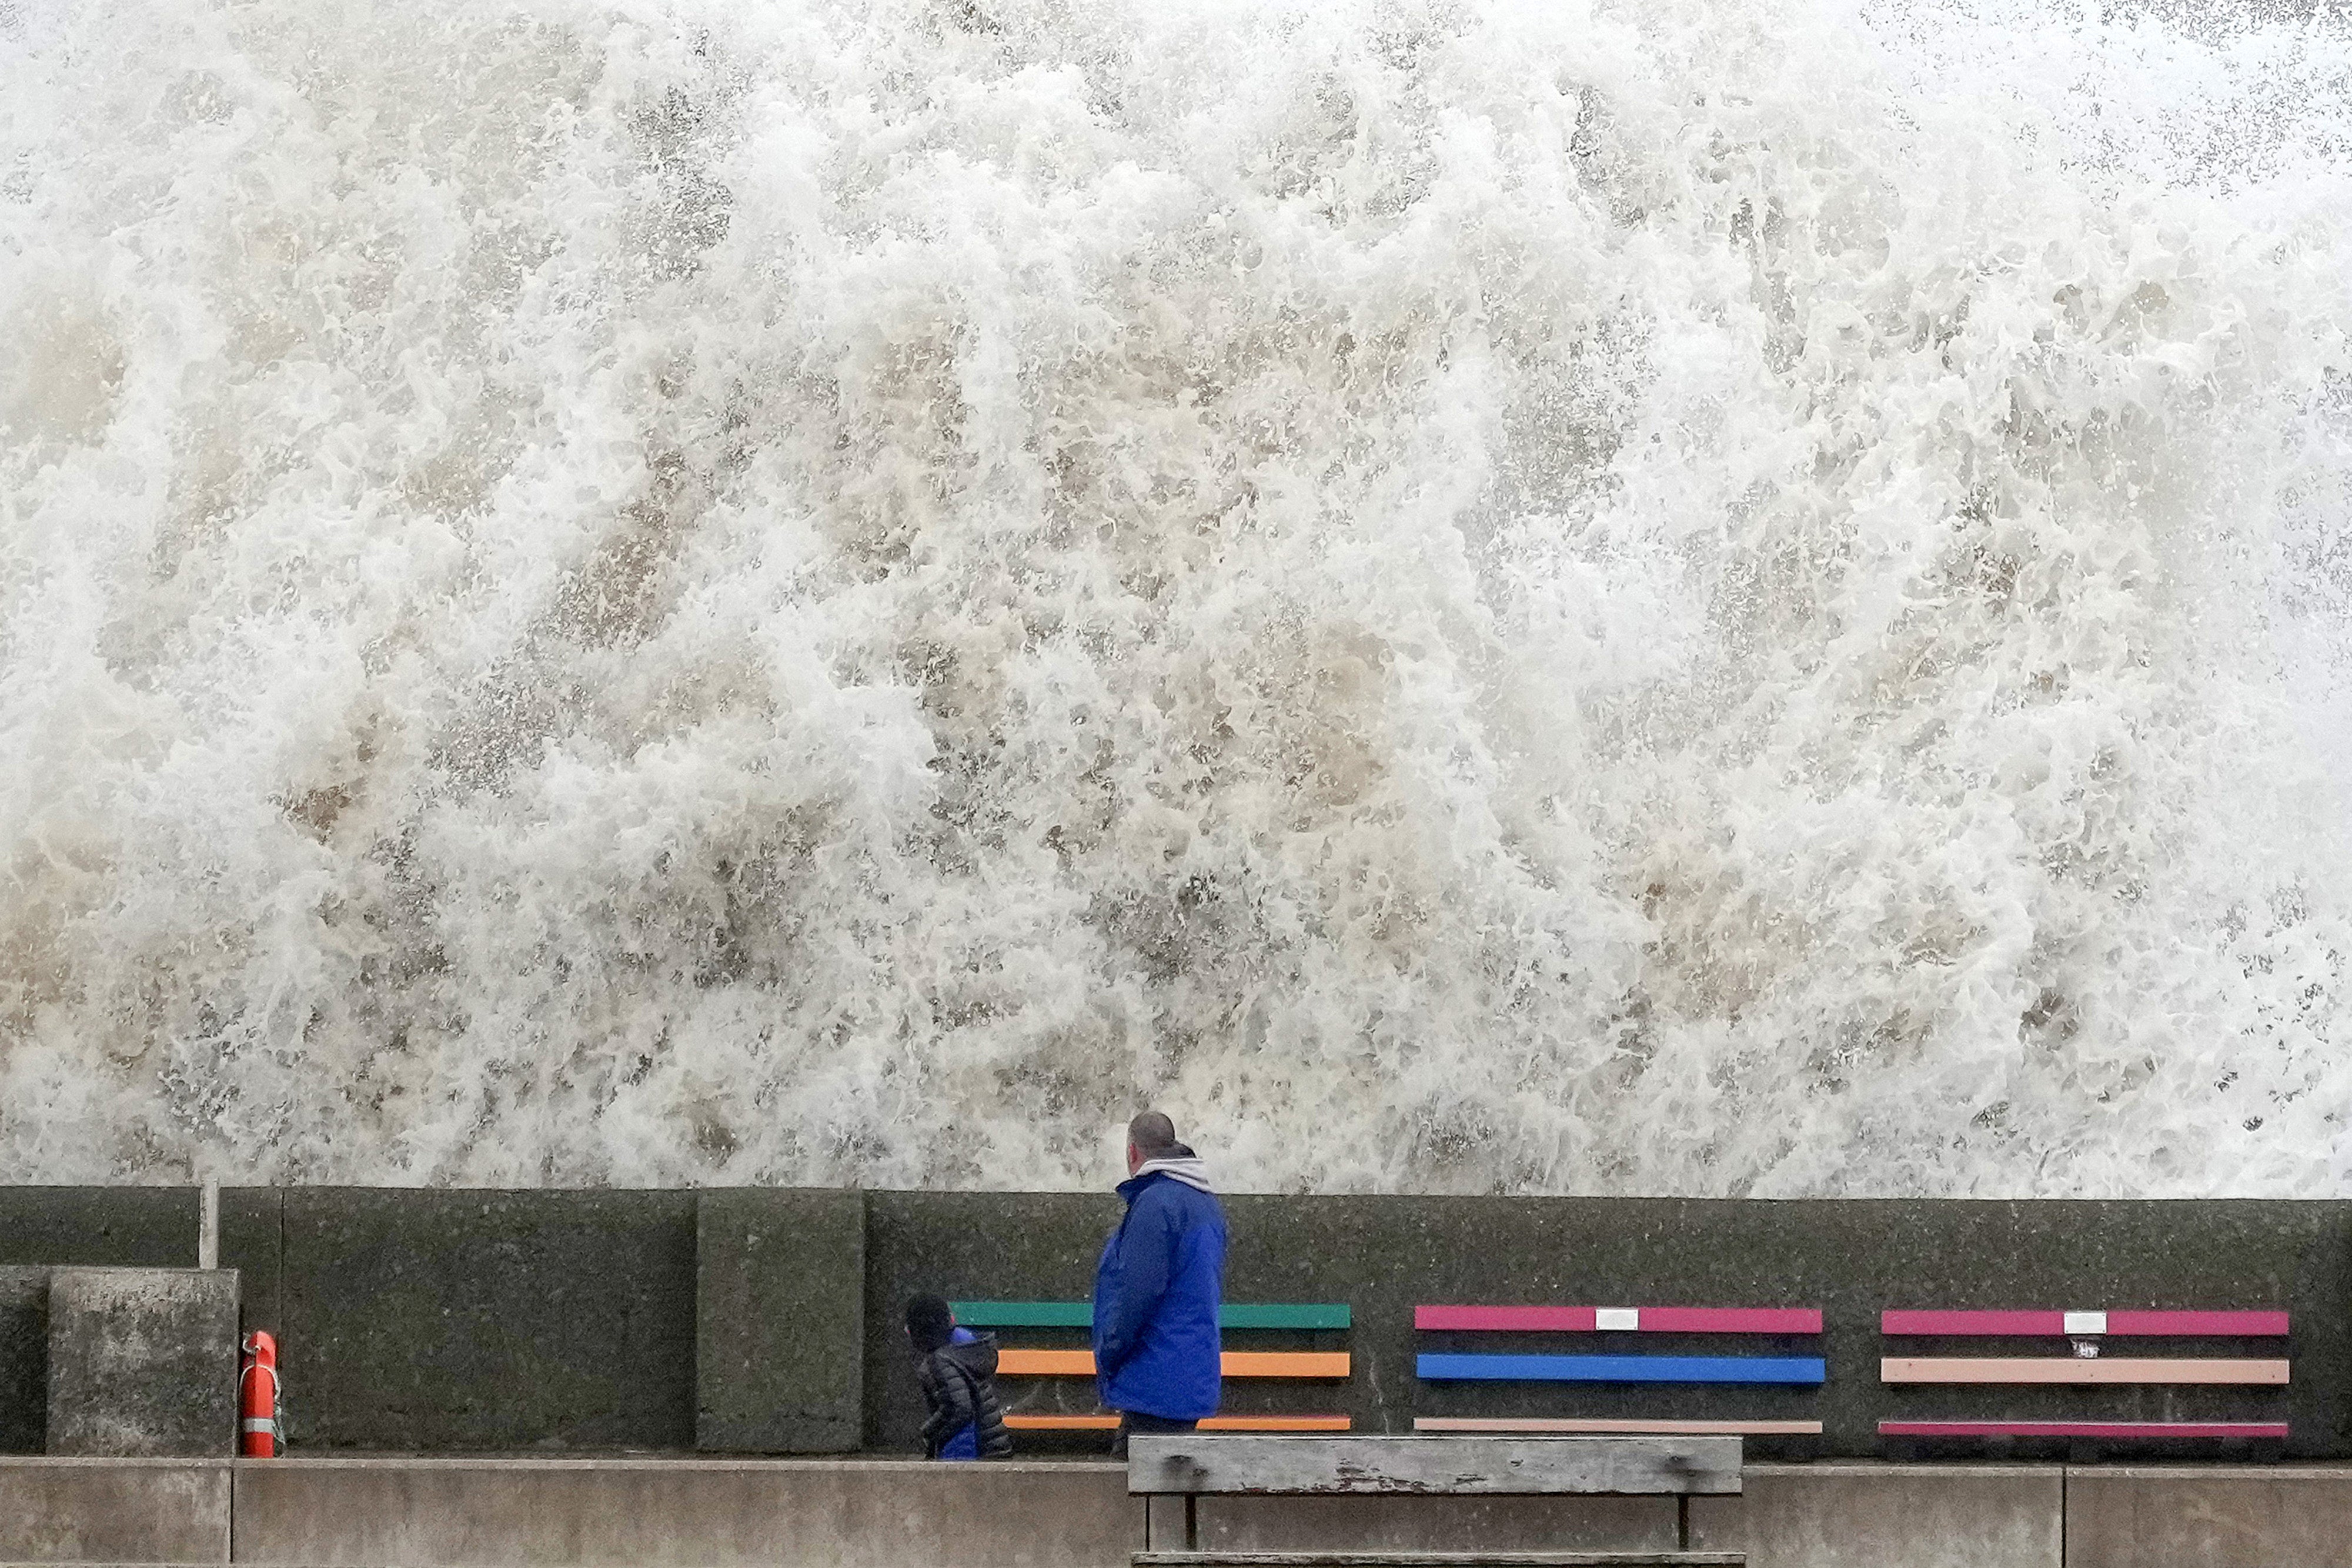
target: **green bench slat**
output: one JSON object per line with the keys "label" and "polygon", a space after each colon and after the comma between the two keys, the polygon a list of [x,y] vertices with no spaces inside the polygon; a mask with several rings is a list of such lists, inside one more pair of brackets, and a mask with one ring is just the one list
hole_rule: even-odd
{"label": "green bench slat", "polygon": [[[957,1301],[950,1303],[960,1323],[976,1327],[1091,1327],[1091,1303],[1082,1301]],[[1229,1329],[1350,1329],[1351,1311],[1346,1303],[1225,1303],[1221,1307],[1220,1326]]]}

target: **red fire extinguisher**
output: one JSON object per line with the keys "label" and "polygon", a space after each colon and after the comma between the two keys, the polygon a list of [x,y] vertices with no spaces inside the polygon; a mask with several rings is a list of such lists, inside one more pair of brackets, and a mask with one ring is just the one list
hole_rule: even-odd
{"label": "red fire extinguisher", "polygon": [[277,1347],[274,1336],[264,1331],[255,1331],[245,1337],[240,1396],[241,1423],[241,1453],[247,1458],[277,1458],[281,1446],[280,1396]]}

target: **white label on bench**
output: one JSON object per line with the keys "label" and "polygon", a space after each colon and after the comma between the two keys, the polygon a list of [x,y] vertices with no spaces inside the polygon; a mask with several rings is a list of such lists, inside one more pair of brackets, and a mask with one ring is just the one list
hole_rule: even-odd
{"label": "white label on bench", "polygon": [[1635,1331],[1639,1329],[1639,1309],[1596,1309],[1596,1331]]}
{"label": "white label on bench", "polygon": [[2067,1312],[2063,1313],[2063,1331],[2067,1335],[2086,1334],[2095,1335],[2107,1333],[2107,1313],[2103,1311],[2089,1312]]}

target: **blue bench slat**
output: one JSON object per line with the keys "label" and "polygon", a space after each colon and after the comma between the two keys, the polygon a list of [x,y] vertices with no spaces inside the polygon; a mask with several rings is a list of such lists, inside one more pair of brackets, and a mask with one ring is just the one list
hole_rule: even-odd
{"label": "blue bench slat", "polygon": [[1707,1356],[1546,1355],[1430,1353],[1417,1356],[1417,1376],[1429,1381],[1471,1380],[1649,1383],[1750,1383],[1817,1385],[1826,1381],[1826,1365],[1823,1358]]}

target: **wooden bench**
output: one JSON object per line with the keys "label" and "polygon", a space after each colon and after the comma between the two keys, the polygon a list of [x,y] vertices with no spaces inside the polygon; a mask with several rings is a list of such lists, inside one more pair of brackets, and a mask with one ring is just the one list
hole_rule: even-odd
{"label": "wooden bench", "polygon": [[[1345,1303],[1227,1302],[1220,1306],[1220,1328],[1224,1331],[1347,1331],[1352,1327],[1352,1310]],[[968,1327],[1087,1329],[1092,1325],[1092,1305],[1087,1301],[971,1301],[950,1303],[960,1323]],[[1351,1357],[1347,1352],[1269,1352],[1224,1351],[1220,1374],[1226,1379],[1347,1380],[1351,1373]],[[1092,1377],[1096,1370],[1090,1350],[1000,1346],[999,1375],[1024,1377]],[[1281,1413],[1215,1416],[1202,1421],[1202,1430],[1222,1432],[1296,1433],[1347,1432],[1353,1419],[1342,1414]],[[1004,1420],[1010,1429],[1034,1431],[1109,1431],[1119,1424],[1116,1414],[1009,1411]]]}
{"label": "wooden bench", "polygon": [[[1145,1547],[1131,1557],[1137,1568],[1371,1568],[1381,1565],[1677,1565],[1681,1568],[1741,1568],[1745,1553],[1690,1551],[1688,1497],[1738,1494],[1742,1490],[1740,1440],[1726,1437],[1306,1437],[1138,1434],[1129,1440],[1129,1490],[1146,1499]],[[1202,1496],[1433,1498],[1500,1495],[1660,1495],[1677,1499],[1677,1548],[1664,1551],[1409,1551],[1354,1548],[1270,1552],[1202,1548],[1197,1500]]]}
{"label": "wooden bench", "polygon": [[[1524,1354],[1488,1353],[1423,1353],[1416,1358],[1417,1375],[1423,1381],[1490,1381],[1583,1383],[1737,1384],[1817,1386],[1826,1381],[1826,1362],[1821,1356]],[[1414,1326],[1420,1332],[1821,1336],[1823,1316],[1818,1308],[1603,1307],[1531,1305],[1423,1305],[1415,1307]],[[1551,1417],[1421,1416],[1414,1423],[1416,1432],[1702,1435],[1803,1437],[1822,1434],[1820,1420],[1773,1418],[1707,1420],[1564,1416]]]}
{"label": "wooden bench", "polygon": [[[2284,1338],[2290,1333],[2289,1314],[2278,1311],[2074,1310],[1899,1310],[1882,1312],[1882,1335],[1900,1337],[2068,1338],[2091,1350],[2071,1355],[1883,1356],[1881,1382],[1891,1385],[2188,1385],[2279,1386],[2289,1383],[2290,1363],[2284,1358],[2098,1355],[2098,1341],[2110,1337]],[[1879,1421],[1878,1433],[1887,1438],[2050,1438],[2085,1441],[2284,1439],[2290,1433],[2285,1422],[2210,1420],[1913,1419]]]}

